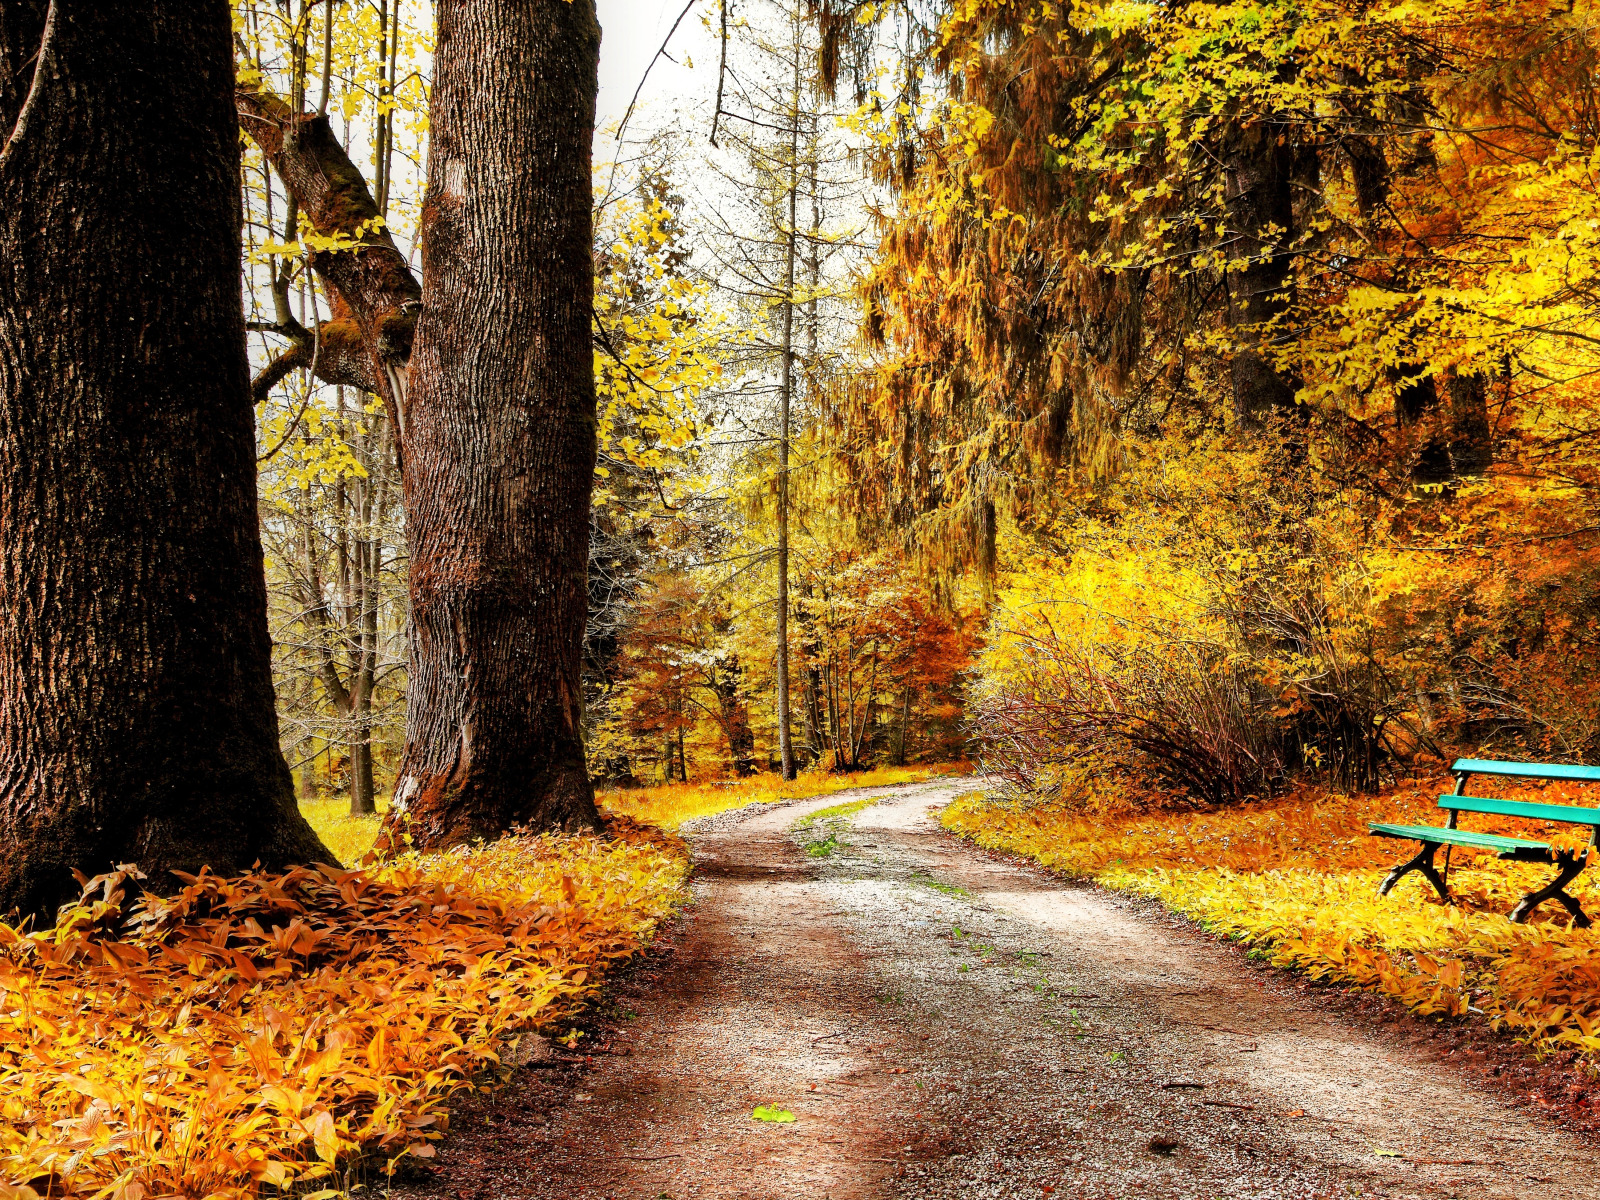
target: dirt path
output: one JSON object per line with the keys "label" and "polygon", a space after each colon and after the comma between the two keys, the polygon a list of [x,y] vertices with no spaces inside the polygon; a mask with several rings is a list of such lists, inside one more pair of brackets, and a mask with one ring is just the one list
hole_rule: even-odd
{"label": "dirt path", "polygon": [[[432,1185],[409,1189],[415,1196],[776,1200],[866,1197],[1422,1197],[1600,1197],[1593,1147],[1397,1037],[1342,1017],[1277,973],[1243,970],[1237,957],[1184,927],[1092,890],[988,857],[943,833],[928,815],[963,786],[939,782],[864,793],[881,796],[827,858],[807,858],[790,828],[798,817],[852,798],[847,794],[716,820],[696,836],[697,900],[656,970],[623,985],[613,1017],[622,1032],[584,1061],[530,1070],[491,1102],[463,1110]],[[793,1124],[751,1120],[755,1104],[775,1104],[796,1114]]]}

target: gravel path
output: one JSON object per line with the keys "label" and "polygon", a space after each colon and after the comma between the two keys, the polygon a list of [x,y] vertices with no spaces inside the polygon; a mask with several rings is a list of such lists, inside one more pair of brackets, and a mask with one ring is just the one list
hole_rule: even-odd
{"label": "gravel path", "polygon": [[[1243,1197],[1600,1197],[1592,1144],[1485,1088],[1423,1047],[1341,1015],[1283,973],[1245,968],[1237,954],[1136,905],[982,853],[942,832],[930,812],[971,785],[943,781],[725,814],[696,831],[697,899],[652,970],[622,984],[610,1019],[621,1032],[581,1059],[555,1060],[459,1115],[432,1184],[403,1189],[417,1196],[773,1200],[867,1197],[1192,1197],[1203,1200]],[[806,814],[864,796],[878,797],[826,857],[807,857],[791,824]],[[773,1125],[750,1118],[756,1104],[781,1105],[796,1120]]]}

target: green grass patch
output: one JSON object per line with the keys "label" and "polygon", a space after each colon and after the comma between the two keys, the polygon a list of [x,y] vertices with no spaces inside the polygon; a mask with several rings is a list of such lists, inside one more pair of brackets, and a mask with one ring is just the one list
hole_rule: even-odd
{"label": "green grass patch", "polygon": [[873,797],[827,807],[799,819],[790,827],[796,831],[804,831],[813,827],[819,823],[827,823],[851,816],[876,803],[878,798]]}
{"label": "green grass patch", "polygon": [[970,893],[958,886],[939,881],[924,871],[919,870],[912,873],[910,878],[911,882],[931,889],[943,894],[963,899],[970,899]]}
{"label": "green grass patch", "polygon": [[808,856],[815,858],[827,857],[840,847],[840,840],[850,817],[877,802],[877,796],[827,807],[796,820],[791,827],[792,831],[808,835],[804,847]]}

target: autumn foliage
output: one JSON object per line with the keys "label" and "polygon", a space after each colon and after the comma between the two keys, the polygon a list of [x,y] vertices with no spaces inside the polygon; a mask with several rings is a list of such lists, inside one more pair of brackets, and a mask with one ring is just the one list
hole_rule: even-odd
{"label": "autumn foliage", "polygon": [[0,925],[0,1176],[20,1184],[0,1194],[118,1197],[254,1195],[262,1185],[334,1193],[361,1174],[379,1177],[404,1158],[431,1157],[454,1093],[494,1078],[501,1056],[522,1034],[572,1014],[611,967],[637,951],[682,897],[687,859],[675,838],[622,821],[619,841],[584,836],[522,836],[426,858],[410,855],[367,871],[296,869],[279,876],[193,877],[173,896],[136,895],[137,877],[122,872],[93,879],[53,928],[33,931]]}

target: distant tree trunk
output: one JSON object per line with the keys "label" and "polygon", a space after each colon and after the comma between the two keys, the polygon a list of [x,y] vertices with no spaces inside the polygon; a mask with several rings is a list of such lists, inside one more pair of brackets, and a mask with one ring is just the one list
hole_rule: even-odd
{"label": "distant tree trunk", "polygon": [[895,766],[906,766],[910,710],[911,708],[912,688],[909,679],[903,686],[903,691],[898,739],[895,757]]}
{"label": "distant tree trunk", "polygon": [[376,679],[379,635],[378,609],[383,546],[380,530],[387,514],[390,487],[391,425],[375,414],[370,419],[381,423],[378,429],[363,433],[358,442],[366,471],[365,478],[355,480],[355,526],[360,535],[351,539],[350,568],[351,601],[346,622],[352,683],[349,689],[351,775],[350,814],[365,815],[376,812],[372,741],[374,723],[372,702]]}
{"label": "distant tree trunk", "polygon": [[750,726],[747,703],[739,693],[739,684],[742,672],[737,656],[730,656],[713,667],[711,674],[712,690],[718,702],[720,721],[729,749],[730,765],[737,777],[751,776],[755,770],[753,731]]}
{"label": "distant tree trunk", "polygon": [[231,871],[334,859],[296,809],[290,774],[279,748],[257,515],[252,408],[239,290],[240,186],[229,5],[222,0],[131,0],[115,5],[20,0],[0,6],[0,468],[0,910],[44,911],[77,892],[71,873],[137,862],[158,889],[171,886],[170,869]]}
{"label": "distant tree trunk", "polygon": [[[820,708],[821,673],[816,661],[820,648],[815,638],[814,621],[808,608],[803,604],[797,614],[803,633],[802,638],[804,674],[803,704],[809,762],[814,763],[819,760],[825,749]],[[813,595],[810,583],[802,583],[801,590],[802,598],[809,601]]]}
{"label": "distant tree trunk", "polygon": [[1258,427],[1271,412],[1295,409],[1295,382],[1276,368],[1263,348],[1272,336],[1264,324],[1288,312],[1292,265],[1289,249],[1293,228],[1292,183],[1293,154],[1272,128],[1263,124],[1233,133],[1226,157],[1225,191],[1228,234],[1233,243],[1226,256],[1245,264],[1228,273],[1228,321],[1234,332],[1236,347],[1231,368],[1235,417],[1245,427]]}
{"label": "distant tree trunk", "polygon": [[1444,380],[1446,394],[1449,400],[1449,458],[1452,474],[1457,477],[1483,474],[1491,464],[1493,452],[1493,438],[1488,413],[1488,378],[1486,374],[1462,375],[1452,372]]}
{"label": "distant tree trunk", "polygon": [[1452,369],[1439,377],[1425,376],[1396,390],[1396,421],[1413,461],[1412,478],[1417,484],[1438,484],[1484,473],[1492,463],[1493,443],[1487,406],[1488,382],[1485,374],[1460,375]]}
{"label": "distant tree trunk", "polygon": [[782,779],[793,780],[797,775],[791,737],[788,576],[789,572],[789,470],[791,414],[795,377],[794,331],[797,242],[797,203],[799,183],[799,111],[801,80],[801,55],[796,47],[790,109],[790,149],[785,260],[785,290],[783,300],[777,504],[777,628],[776,632],[777,728]]}
{"label": "distant tree trunk", "polygon": [[586,615],[589,521],[596,438],[590,326],[592,302],[591,156],[600,33],[592,0],[439,0],[428,176],[420,230],[424,307],[416,325],[403,447],[413,637],[406,738],[389,829],[407,819],[415,844],[427,849],[500,834],[514,825],[584,827],[599,823],[582,738],[581,658]]}

